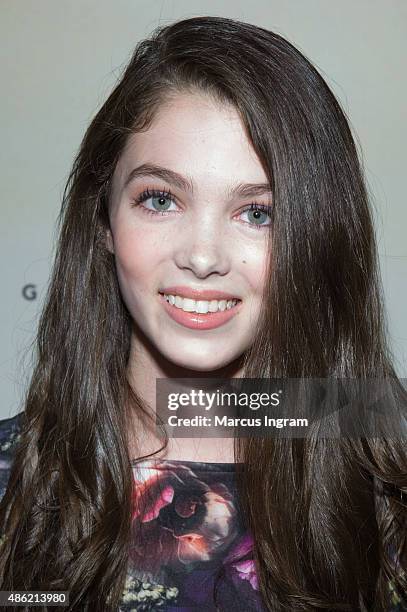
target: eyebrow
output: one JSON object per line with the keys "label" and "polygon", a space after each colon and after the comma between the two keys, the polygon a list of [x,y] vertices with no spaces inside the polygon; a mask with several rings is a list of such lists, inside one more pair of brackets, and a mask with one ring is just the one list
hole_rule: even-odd
{"label": "eyebrow", "polygon": [[[149,176],[161,179],[192,195],[193,193],[193,184],[191,180],[174,171],[164,167],[153,164],[143,164],[130,171],[124,183],[123,190],[135,179]],[[226,190],[229,197],[250,197],[259,196],[267,193],[271,194],[272,191],[269,183],[240,183]]]}

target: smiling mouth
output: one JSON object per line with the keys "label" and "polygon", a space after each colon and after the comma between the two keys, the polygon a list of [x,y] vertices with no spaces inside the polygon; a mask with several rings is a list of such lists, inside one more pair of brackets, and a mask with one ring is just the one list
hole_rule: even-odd
{"label": "smiling mouth", "polygon": [[[225,300],[206,302],[202,300],[196,300],[185,298],[179,296],[169,295],[159,292],[159,299],[170,318],[178,324],[183,327],[204,332],[222,327],[238,316],[242,306],[242,300],[239,299]],[[178,296],[178,304],[174,301]],[[211,310],[208,309],[211,305]]]}
{"label": "smiling mouth", "polygon": [[227,299],[214,299],[208,300],[191,298],[187,298],[170,294],[164,294],[163,292],[159,292],[160,296],[171,306],[181,311],[188,313],[193,313],[203,315],[211,315],[234,309],[234,308],[243,301],[239,298]]}

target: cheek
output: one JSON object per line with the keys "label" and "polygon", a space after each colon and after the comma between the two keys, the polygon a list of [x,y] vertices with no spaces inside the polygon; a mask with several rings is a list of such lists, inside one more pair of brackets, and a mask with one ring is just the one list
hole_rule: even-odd
{"label": "cheek", "polygon": [[240,269],[245,277],[253,292],[260,295],[263,291],[267,276],[267,267],[269,256],[265,249],[257,249],[249,253],[246,253],[241,259]]}
{"label": "cheek", "polygon": [[145,231],[137,231],[133,230],[123,230],[115,234],[115,254],[116,266],[120,283],[122,290],[127,286],[131,284],[134,290],[139,291],[143,291],[143,286],[154,282],[154,270],[159,264],[163,246],[151,232]]}

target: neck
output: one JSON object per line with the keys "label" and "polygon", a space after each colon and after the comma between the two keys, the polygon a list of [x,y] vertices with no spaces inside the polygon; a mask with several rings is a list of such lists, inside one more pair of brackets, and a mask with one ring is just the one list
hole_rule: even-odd
{"label": "neck", "polygon": [[[208,371],[198,371],[180,366],[168,360],[152,346],[142,332],[138,329],[132,333],[130,356],[127,369],[128,379],[130,384],[137,395],[145,404],[151,419],[142,415],[138,409],[134,416],[134,423],[132,440],[130,444],[131,457],[143,456],[160,449],[164,442],[163,437],[159,438],[155,430],[156,394],[156,379],[161,378],[203,378],[237,378],[243,376],[243,356],[219,369]],[[170,437],[166,449],[156,456],[175,459],[198,461],[234,462],[234,438],[203,437],[185,438],[174,438]]]}

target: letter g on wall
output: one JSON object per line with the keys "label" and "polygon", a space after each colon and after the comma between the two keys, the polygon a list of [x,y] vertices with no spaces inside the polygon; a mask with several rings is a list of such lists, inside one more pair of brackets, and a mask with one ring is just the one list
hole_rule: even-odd
{"label": "letter g on wall", "polygon": [[28,285],[23,286],[22,291],[23,298],[26,300],[31,301],[35,300],[37,298],[37,294],[36,285],[30,284],[26,284]]}

